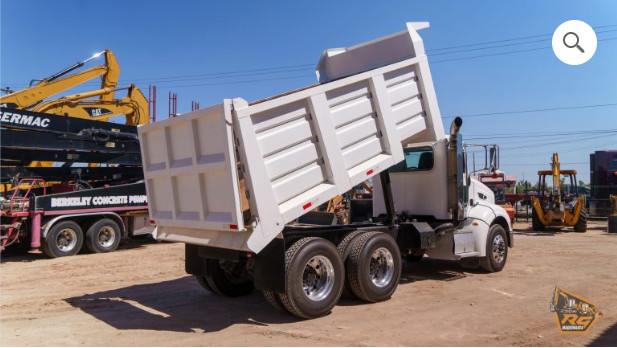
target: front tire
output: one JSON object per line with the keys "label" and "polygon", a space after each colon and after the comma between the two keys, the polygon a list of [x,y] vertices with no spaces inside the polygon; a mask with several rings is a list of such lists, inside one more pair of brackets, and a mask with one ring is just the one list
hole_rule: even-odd
{"label": "front tire", "polygon": [[575,232],[584,233],[587,231],[587,222],[588,214],[586,209],[582,208],[580,212],[579,218],[574,226],[574,230]]}
{"label": "front tire", "polygon": [[396,289],[400,280],[402,264],[400,252],[395,240],[389,234],[378,232],[367,232],[358,237],[354,242],[352,250],[349,256],[347,267],[347,276],[351,291],[360,299],[369,302],[379,302],[389,299]]}
{"label": "front tire", "polygon": [[486,246],[486,256],[480,259],[480,264],[481,268],[488,272],[498,272],[502,270],[506,264],[508,253],[507,236],[503,226],[496,224],[491,226],[489,230]]}
{"label": "front tire", "polygon": [[533,230],[537,232],[541,232],[545,231],[545,227],[540,220],[540,219],[535,209],[535,208],[532,207],[532,226]]}
{"label": "front tire", "polygon": [[286,271],[285,292],[279,295],[281,302],[287,311],[296,316],[307,319],[319,317],[328,314],[339,300],[343,289],[344,269],[342,260],[335,246],[329,241],[322,238],[308,237],[297,241],[285,252],[285,267]]}
{"label": "front tire", "polygon": [[76,255],[83,245],[83,232],[80,226],[76,222],[69,220],[65,220],[53,226],[48,233],[42,244],[42,249],[45,255],[51,258]]}
{"label": "front tire", "polygon": [[103,253],[115,251],[120,242],[121,236],[121,231],[119,225],[111,219],[106,218],[98,221],[88,228],[86,235],[86,246],[89,251],[95,253]]}

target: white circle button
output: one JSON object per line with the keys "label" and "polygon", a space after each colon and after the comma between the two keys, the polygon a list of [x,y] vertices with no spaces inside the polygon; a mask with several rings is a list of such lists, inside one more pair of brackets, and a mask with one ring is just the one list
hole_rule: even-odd
{"label": "white circle button", "polygon": [[572,65],[579,65],[588,61],[595,53],[597,46],[597,38],[593,28],[583,21],[575,20],[571,20],[561,24],[554,32],[552,40],[552,47],[554,52],[558,59],[567,64]]}

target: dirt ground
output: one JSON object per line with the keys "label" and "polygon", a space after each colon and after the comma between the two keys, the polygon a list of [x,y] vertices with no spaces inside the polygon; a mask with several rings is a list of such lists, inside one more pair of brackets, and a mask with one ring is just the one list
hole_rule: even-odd
{"label": "dirt ground", "polygon": [[[351,299],[342,300],[329,316],[309,321],[301,321],[272,309],[258,292],[240,299],[223,298],[204,291],[193,278],[184,273],[183,244],[130,242],[115,253],[77,256],[51,260],[39,255],[3,255],[0,268],[1,282],[0,343],[4,346],[375,346],[405,346],[566,345],[617,345],[617,235],[606,234],[606,222],[591,224],[588,233],[533,233],[525,223],[516,223],[515,247],[510,250],[508,263],[501,273],[490,274],[464,269],[455,263],[426,260],[416,264],[405,263],[401,283],[391,300],[375,304],[367,304]],[[585,334],[559,334],[554,314],[548,308],[556,285],[596,302],[604,316]]]}

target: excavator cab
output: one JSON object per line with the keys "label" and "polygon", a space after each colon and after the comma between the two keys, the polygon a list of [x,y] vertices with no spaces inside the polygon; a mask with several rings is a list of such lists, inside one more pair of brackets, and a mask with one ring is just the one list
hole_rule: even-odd
{"label": "excavator cab", "polygon": [[[554,152],[551,165],[551,170],[542,170],[538,171],[539,180],[538,183],[538,196],[533,198],[532,223],[534,231],[544,231],[546,227],[573,227],[575,232],[586,232],[587,226],[587,212],[585,208],[585,197],[579,194],[577,183],[577,170],[562,170],[559,163],[558,154]],[[547,178],[552,182],[552,186],[548,186]]]}

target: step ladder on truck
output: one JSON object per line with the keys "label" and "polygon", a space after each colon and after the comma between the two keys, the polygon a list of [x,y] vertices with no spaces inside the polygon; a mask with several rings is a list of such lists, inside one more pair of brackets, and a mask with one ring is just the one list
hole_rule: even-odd
{"label": "step ladder on truck", "polygon": [[[445,134],[419,29],[427,28],[429,23],[407,23],[407,30],[351,47],[324,51],[317,68],[318,84],[250,104],[241,98],[226,99],[220,104],[139,128],[143,165],[151,218],[157,226],[156,239],[186,243],[186,269],[206,289],[228,296],[242,296],[258,288],[274,307],[302,318],[313,318],[327,314],[337,303],[345,286],[354,295],[368,303],[387,300],[396,289],[401,275],[401,258],[416,260],[426,254],[431,258],[463,261],[494,273],[504,267],[512,240],[510,220],[505,211],[494,203],[490,189],[468,175],[463,153],[460,117],[453,121],[449,135]],[[375,186],[370,217],[354,219],[354,204],[350,212],[354,225],[311,225],[295,223],[296,219],[370,178]]]}

